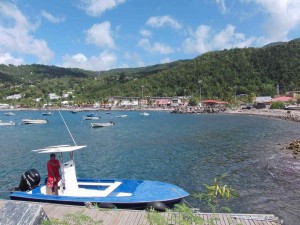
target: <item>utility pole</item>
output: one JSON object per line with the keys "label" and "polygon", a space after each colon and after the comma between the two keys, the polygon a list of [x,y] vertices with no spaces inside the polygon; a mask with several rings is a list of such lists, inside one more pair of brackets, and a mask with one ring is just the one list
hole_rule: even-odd
{"label": "utility pole", "polygon": [[201,92],[201,88],[202,80],[198,80],[199,88],[199,105],[202,106],[201,102],[202,100]]}

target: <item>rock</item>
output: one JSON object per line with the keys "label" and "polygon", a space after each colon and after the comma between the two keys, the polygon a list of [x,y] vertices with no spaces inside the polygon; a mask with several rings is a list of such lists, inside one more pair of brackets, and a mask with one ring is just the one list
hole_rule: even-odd
{"label": "rock", "polygon": [[44,210],[41,205],[22,202],[12,201],[7,201],[3,206],[1,210],[0,211],[0,224],[11,225],[40,225],[44,220],[48,220],[48,218]]}

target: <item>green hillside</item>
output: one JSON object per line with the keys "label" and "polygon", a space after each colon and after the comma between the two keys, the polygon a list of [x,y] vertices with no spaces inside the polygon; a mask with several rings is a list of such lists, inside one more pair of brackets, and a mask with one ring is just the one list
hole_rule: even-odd
{"label": "green hillside", "polygon": [[9,95],[21,93],[26,97],[13,103],[31,104],[32,99],[37,98],[47,101],[48,93],[53,92],[59,95],[73,90],[74,95],[73,100],[80,102],[85,102],[103,99],[109,96],[141,96],[141,86],[144,86],[144,96],[160,96],[199,95],[199,80],[203,81],[201,85],[202,94],[207,98],[218,98],[230,101],[233,100],[235,94],[275,95],[277,82],[280,86],[280,92],[300,89],[300,39],[284,43],[270,44],[261,48],[249,48],[225,50],[206,53],[192,60],[186,60],[140,68],[117,69],[98,72],[41,65],[32,65],[12,66],[0,65],[0,83],[1,89],[0,94],[1,102],[8,102],[4,98]]}

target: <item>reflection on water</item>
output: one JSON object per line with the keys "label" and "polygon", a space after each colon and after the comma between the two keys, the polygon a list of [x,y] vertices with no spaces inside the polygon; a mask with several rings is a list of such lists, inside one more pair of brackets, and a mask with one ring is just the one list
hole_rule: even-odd
{"label": "reflection on water", "polygon": [[[274,213],[284,219],[286,224],[297,224],[300,212],[299,202],[300,194],[300,161],[295,159],[280,149],[281,145],[299,137],[298,133],[300,124],[267,118],[233,115],[179,115],[162,112],[150,112],[150,117],[141,117],[138,112],[114,112],[110,114],[100,113],[103,122],[113,121],[117,124],[112,127],[94,129],[90,128],[90,121],[82,121],[82,116],[88,113],[72,114],[68,112],[62,112],[78,144],[85,144],[89,147],[76,154],[78,177],[113,177],[137,179],[159,180],[177,184],[191,193],[203,190],[203,183],[211,183],[213,178],[224,173],[229,174],[225,181],[238,190],[240,197],[232,201],[229,205],[233,212],[250,213]],[[53,116],[47,117],[51,123],[44,125],[19,125],[15,127],[0,127],[0,156],[1,160],[0,179],[0,189],[3,191],[18,184],[19,178],[23,171],[30,168],[36,168],[45,176],[45,164],[48,156],[30,152],[30,150],[46,146],[72,143],[57,112]],[[22,118],[42,118],[40,111],[17,112],[12,119],[19,123]],[[120,114],[127,114],[128,118],[115,118]],[[5,120],[4,113],[0,111],[0,120]],[[188,199],[196,207],[200,206],[192,199]],[[0,193],[2,199],[8,196]]]}

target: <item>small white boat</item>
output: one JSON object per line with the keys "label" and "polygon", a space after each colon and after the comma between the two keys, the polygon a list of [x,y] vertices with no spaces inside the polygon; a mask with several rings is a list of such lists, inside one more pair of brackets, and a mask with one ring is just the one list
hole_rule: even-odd
{"label": "small white boat", "polygon": [[117,115],[116,118],[126,118],[128,116],[126,115]]}
{"label": "small white boat", "polygon": [[15,126],[15,122],[11,121],[7,122],[0,121],[0,126]]}
{"label": "small white boat", "polygon": [[26,124],[24,125],[31,124],[47,124],[48,122],[48,120],[44,119],[22,119],[22,124]]}
{"label": "small white boat", "polygon": [[84,120],[99,120],[101,117],[94,113],[92,113],[88,114],[88,115],[83,117]]}
{"label": "small white boat", "polygon": [[44,116],[50,116],[54,114],[51,112],[46,112],[41,114]]}
{"label": "small white boat", "polygon": [[300,106],[298,105],[289,105],[287,106],[283,109],[290,110],[300,110]]}
{"label": "small white boat", "polygon": [[92,128],[94,128],[107,127],[115,125],[115,123],[111,122],[107,123],[91,123]]}
{"label": "small white boat", "polygon": [[16,114],[12,112],[6,112],[5,115],[8,116],[15,116]]}
{"label": "small white boat", "polygon": [[86,120],[98,120],[101,118],[98,116],[84,116],[83,119]]}
{"label": "small white boat", "polygon": [[145,112],[141,113],[140,112],[140,116],[149,116],[149,113]]}

